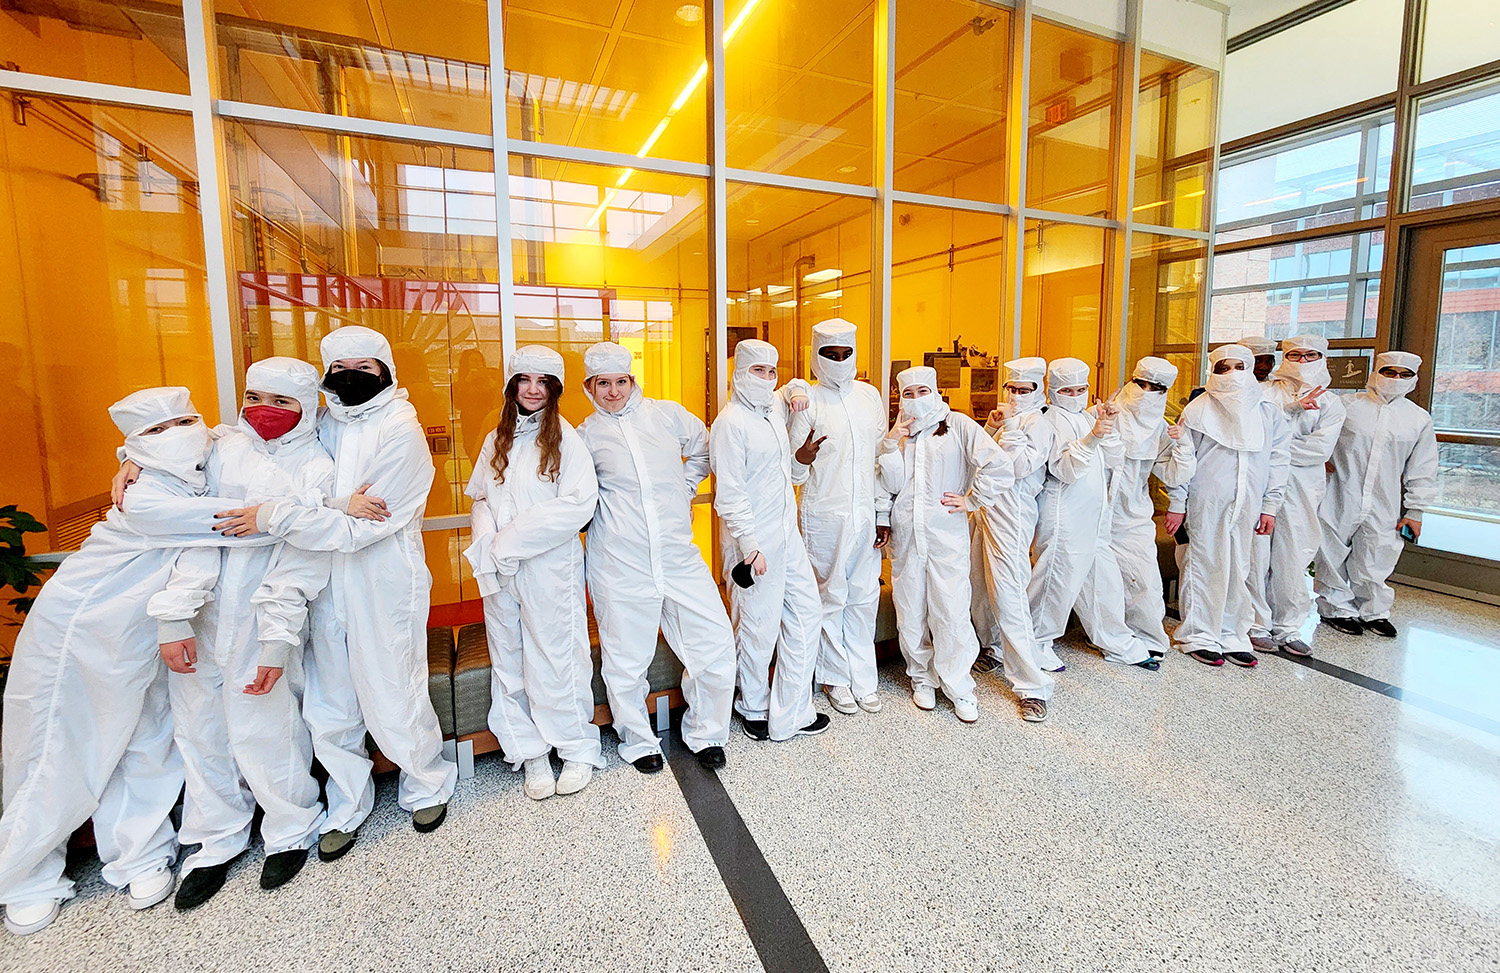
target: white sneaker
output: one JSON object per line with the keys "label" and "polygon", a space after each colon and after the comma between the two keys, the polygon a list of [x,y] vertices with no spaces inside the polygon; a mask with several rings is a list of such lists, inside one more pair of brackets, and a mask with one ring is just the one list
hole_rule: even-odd
{"label": "white sneaker", "polygon": [[586,787],[591,780],[593,768],[589,763],[566,761],[556,782],[556,793],[560,795],[569,795],[580,791]]}
{"label": "white sneaker", "polygon": [[872,693],[858,700],[858,706],[867,713],[877,713],[881,711],[883,707],[883,701],[877,693]]}
{"label": "white sneaker", "polygon": [[912,692],[913,703],[919,708],[925,711],[934,709],[936,705],[936,697],[934,688],[926,686],[914,686]]}
{"label": "white sneaker", "polygon": [[18,936],[27,936],[43,930],[53,922],[60,912],[60,901],[54,899],[28,905],[9,905],[5,907],[4,923],[7,930]]}
{"label": "white sneaker", "polygon": [[131,909],[138,911],[150,908],[166,899],[171,893],[175,884],[175,875],[170,866],[162,864],[146,875],[131,881],[129,885],[129,904]]}
{"label": "white sneaker", "polygon": [[979,718],[979,710],[976,699],[964,698],[953,701],[955,713],[960,720],[966,723],[975,723]]}
{"label": "white sneaker", "polygon": [[850,688],[842,686],[825,686],[825,692],[833,708],[838,712],[846,715],[857,713],[859,708]]}
{"label": "white sneaker", "polygon": [[557,791],[549,755],[544,755],[523,761],[525,777],[524,792],[529,799],[540,801],[553,796]]}

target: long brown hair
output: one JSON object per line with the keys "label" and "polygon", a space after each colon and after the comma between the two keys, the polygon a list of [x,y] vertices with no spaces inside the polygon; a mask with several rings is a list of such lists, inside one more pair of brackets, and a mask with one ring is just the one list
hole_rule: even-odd
{"label": "long brown hair", "polygon": [[[539,421],[538,442],[540,454],[537,471],[538,475],[554,483],[560,471],[561,428],[558,405],[563,389],[562,382],[552,375],[545,375],[543,380],[548,393],[546,405],[542,408]],[[523,375],[519,374],[510,379],[504,390],[504,401],[496,432],[496,442],[491,464],[497,482],[504,484],[514,439],[516,423],[520,414],[516,394]]]}

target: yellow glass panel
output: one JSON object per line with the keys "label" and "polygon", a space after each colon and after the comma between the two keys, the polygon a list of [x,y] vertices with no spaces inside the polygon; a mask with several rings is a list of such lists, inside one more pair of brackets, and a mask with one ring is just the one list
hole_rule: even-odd
{"label": "yellow glass panel", "polygon": [[1135,232],[1131,234],[1130,297],[1128,307],[1126,376],[1140,357],[1152,355],[1169,360],[1179,368],[1178,380],[1169,392],[1168,413],[1174,415],[1185,405],[1190,391],[1198,383],[1200,362],[1198,350],[1207,290],[1207,242],[1148,233]]}
{"label": "yellow glass panel", "polygon": [[1005,220],[1003,216],[897,204],[893,238],[891,342],[892,375],[906,363],[922,365],[927,354],[960,354],[959,383],[941,388],[952,407],[983,420],[996,403],[998,367],[1012,356],[1013,338],[1007,326],[1002,281],[1006,279],[1004,251]]}
{"label": "yellow glass panel", "polygon": [[135,3],[100,2],[96,0],[74,0],[70,2],[7,2],[0,16],[0,60],[7,69],[57,77],[181,93],[188,92],[182,0],[145,0]]}
{"label": "yellow glass panel", "polygon": [[553,0],[510,0],[505,6],[507,128],[512,138],[700,162],[705,161],[707,150],[706,27],[702,6],[673,0],[643,0],[623,4],[558,3]]}
{"label": "yellow glass panel", "polygon": [[1099,228],[1043,221],[1026,221],[1021,339],[1022,355],[1047,358],[1074,357],[1089,363],[1093,370],[1096,390],[1101,394],[1113,385],[1113,376],[1101,376],[1099,367],[1105,314],[1105,265],[1108,231]]}
{"label": "yellow glass panel", "polygon": [[802,4],[762,0],[728,0],[725,38],[727,153],[729,165],[744,169],[870,185],[872,172],[875,3],[870,0],[825,0]]}
{"label": "yellow glass panel", "polygon": [[216,0],[216,24],[224,95],[227,99],[339,115],[476,132],[491,131],[488,32],[485,4],[460,0],[270,0]]}
{"label": "yellow glass panel", "polygon": [[1006,202],[1007,104],[1011,58],[1011,11],[979,0],[933,0],[921,4],[903,3],[897,5],[895,129],[895,187],[900,190],[998,202]]}
{"label": "yellow glass panel", "polygon": [[1027,172],[1027,206],[1078,215],[1110,217],[1110,187],[1114,179],[1114,151],[1118,125],[1116,104],[1121,43],[1038,19],[1033,22]]}
{"label": "yellow glass panel", "polygon": [[779,188],[729,184],[727,217],[730,348],[741,338],[760,338],[778,346],[781,380],[810,376],[811,328],[819,322],[839,317],[859,328],[857,355],[861,379],[873,374],[878,385],[880,365],[870,361],[874,322],[871,315],[872,200]]}
{"label": "yellow glass panel", "polygon": [[1136,178],[1132,219],[1137,222],[1184,229],[1207,230],[1209,225],[1209,176],[1213,163],[1216,73],[1201,67],[1145,51],[1141,55],[1141,80],[1135,132],[1136,156]]}
{"label": "yellow glass panel", "polygon": [[[320,363],[318,343],[334,327],[356,323],[383,332],[392,342],[397,376],[422,420],[438,474],[428,500],[427,517],[462,513],[469,504],[462,494],[484,436],[495,423],[501,348],[491,153],[263,125],[228,124],[225,131],[231,170],[242,174],[233,186],[234,245],[246,362],[283,354]],[[437,605],[477,596],[463,572],[456,541],[426,538]]]}
{"label": "yellow glass panel", "polygon": [[561,410],[577,426],[594,410],[582,387],[584,349],[601,340],[617,341],[637,355],[635,373],[650,396],[679,402],[701,418],[708,414],[709,287],[706,202],[707,182],[703,179],[511,156],[511,243],[514,266],[517,344],[544,344],[562,352],[568,374]]}
{"label": "yellow glass panel", "polygon": [[[107,509],[120,438],[106,408],[132,391],[160,385],[186,385],[208,424],[219,420],[190,118],[183,115],[27,96],[22,125],[9,115],[0,135],[0,291],[0,359],[4,364],[0,395],[9,420],[0,424],[0,448],[6,457],[0,503],[14,504],[46,525],[48,533],[27,535],[28,551],[76,550]],[[0,599],[0,656],[7,655],[18,629],[6,599]]]}

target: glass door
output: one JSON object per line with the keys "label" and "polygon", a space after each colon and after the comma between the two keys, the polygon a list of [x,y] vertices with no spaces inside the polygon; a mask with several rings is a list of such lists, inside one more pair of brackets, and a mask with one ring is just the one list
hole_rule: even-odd
{"label": "glass door", "polygon": [[1430,409],[1438,436],[1440,457],[1439,500],[1423,526],[1422,546],[1493,559],[1500,553],[1500,220],[1491,218],[1420,230],[1415,236],[1411,256],[1403,346],[1424,356],[1424,364],[1416,398]]}

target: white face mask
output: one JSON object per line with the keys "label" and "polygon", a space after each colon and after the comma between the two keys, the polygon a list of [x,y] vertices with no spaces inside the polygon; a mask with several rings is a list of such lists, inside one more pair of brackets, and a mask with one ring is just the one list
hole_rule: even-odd
{"label": "white face mask", "polygon": [[1408,378],[1392,378],[1381,374],[1377,372],[1368,379],[1367,387],[1379,395],[1389,403],[1407,395],[1415,389],[1419,378],[1415,376]]}
{"label": "white face mask", "polygon": [[852,354],[842,361],[835,361],[818,354],[813,355],[812,369],[820,384],[837,391],[849,386],[854,380],[857,370],[856,357]]}
{"label": "white face mask", "polygon": [[1301,387],[1310,388],[1320,386],[1326,387],[1331,381],[1325,357],[1309,362],[1298,362],[1283,360],[1276,372],[1276,376],[1283,377],[1297,382]]}
{"label": "white face mask", "polygon": [[936,414],[942,407],[943,403],[941,397],[933,392],[926,395],[912,398],[903,397],[900,402],[901,417],[914,420],[920,425],[925,420]]}
{"label": "white face mask", "polygon": [[1144,422],[1150,423],[1164,418],[1167,401],[1166,391],[1159,391],[1143,389],[1132,381],[1123,386],[1115,401],[1123,408],[1131,412]]}
{"label": "white face mask", "polygon": [[1026,393],[1019,393],[1008,388],[1005,391],[1007,402],[1015,407],[1019,413],[1029,412],[1040,408],[1044,403],[1044,397],[1042,391],[1038,388]]}
{"label": "white face mask", "polygon": [[1066,395],[1059,392],[1053,396],[1053,404],[1066,411],[1073,413],[1083,412],[1087,405],[1089,396],[1085,393],[1074,395]]}
{"label": "white face mask", "polygon": [[1216,373],[1209,375],[1206,385],[1206,390],[1211,393],[1223,393],[1240,391],[1250,387],[1256,382],[1253,372],[1248,369],[1230,371],[1222,374]]}
{"label": "white face mask", "polygon": [[159,471],[180,478],[198,490],[206,486],[206,475],[203,469],[212,446],[209,429],[200,421],[189,426],[172,426],[155,435],[134,435],[126,438],[125,449],[127,457],[143,469]]}
{"label": "white face mask", "polygon": [[776,386],[776,380],[747,373],[735,377],[735,392],[748,406],[760,410],[768,410],[771,406]]}

